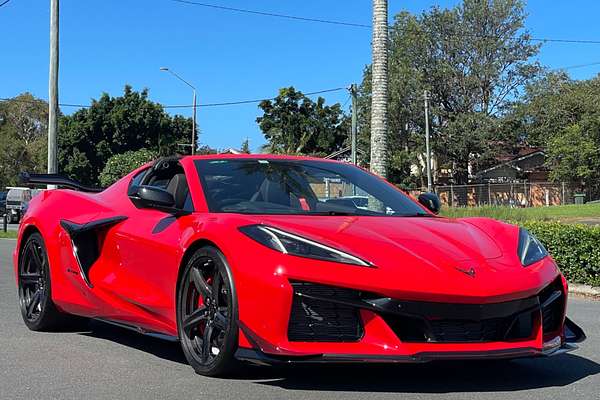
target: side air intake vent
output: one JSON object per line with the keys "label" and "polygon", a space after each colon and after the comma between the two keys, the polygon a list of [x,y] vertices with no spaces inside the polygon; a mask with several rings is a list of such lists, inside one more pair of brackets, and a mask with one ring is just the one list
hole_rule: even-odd
{"label": "side air intake vent", "polygon": [[74,253],[80,268],[83,278],[90,287],[92,286],[89,280],[89,272],[92,266],[100,256],[100,247],[98,233],[99,232],[128,218],[124,216],[118,216],[90,222],[85,224],[79,224],[65,220],[60,221],[61,225],[70,236]]}

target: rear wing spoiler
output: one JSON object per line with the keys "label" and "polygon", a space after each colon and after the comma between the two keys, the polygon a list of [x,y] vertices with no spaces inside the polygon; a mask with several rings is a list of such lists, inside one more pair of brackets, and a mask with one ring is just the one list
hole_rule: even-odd
{"label": "rear wing spoiler", "polygon": [[32,174],[24,172],[20,176],[20,181],[25,185],[39,186],[42,185],[54,185],[79,191],[95,193],[103,191],[103,188],[94,188],[85,186],[74,180],[59,174]]}

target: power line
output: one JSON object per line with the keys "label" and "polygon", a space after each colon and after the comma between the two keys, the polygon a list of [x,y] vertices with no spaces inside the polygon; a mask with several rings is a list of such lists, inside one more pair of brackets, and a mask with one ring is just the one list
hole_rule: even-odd
{"label": "power line", "polygon": [[271,17],[288,19],[326,24],[347,26],[363,28],[371,28],[371,26],[369,25],[349,22],[306,17],[276,13],[230,7],[213,4],[199,2],[186,0],[169,0],[171,1],[184,4],[216,9],[241,13],[251,14]]}
{"label": "power line", "polygon": [[[326,24],[361,28],[372,29],[372,25],[368,24],[364,24],[345,21],[306,17],[288,14],[285,14],[247,9],[236,8],[207,3],[188,0],[169,0],[177,3],[202,7],[248,14],[293,20]],[[582,44],[600,44],[600,40],[573,39],[555,38],[531,37],[531,41],[546,43]],[[487,35],[477,35],[477,37],[486,38],[503,39],[499,36]],[[463,37],[466,34],[450,34],[449,36]],[[393,29],[392,25],[389,30]]]}
{"label": "power line", "polygon": [[[214,103],[201,103],[196,105],[197,108],[227,106],[249,104],[275,100],[278,97],[272,97],[268,98],[254,99],[247,100],[233,101]],[[310,96],[320,94],[346,90],[343,86],[338,88],[328,89],[318,91],[303,93],[306,96]],[[33,104],[37,101],[31,100],[23,100],[12,98],[0,98],[0,101],[11,101],[21,103]],[[90,108],[90,105],[67,103],[60,103],[60,107],[67,107]],[[165,109],[188,108],[193,108],[193,105],[163,105],[162,107]]]}
{"label": "power line", "polygon": [[[213,107],[226,106],[248,104],[255,103],[259,103],[263,101],[271,101],[276,99],[278,97],[270,97],[272,98],[253,99],[249,100],[233,101],[217,103],[210,103],[198,104],[197,107]],[[303,93],[304,95],[308,96],[339,91],[347,89],[343,87],[339,87],[341,88],[336,88],[317,91],[313,92]],[[192,108],[192,105],[167,105],[162,108]]]}
{"label": "power line", "polygon": [[7,4],[10,0],[5,0],[4,2],[0,3],[0,7],[1,7]]}
{"label": "power line", "polygon": [[[263,101],[273,101],[278,97],[270,97],[268,98],[252,99],[235,101],[202,103],[196,105],[197,108],[219,107],[259,103]],[[575,69],[600,65],[600,61],[590,63],[573,65],[561,67],[551,68],[550,70],[555,71]],[[348,89],[344,87],[335,88],[303,93],[304,95],[309,96],[346,90]],[[14,98],[0,98],[0,102],[12,101],[19,103],[34,104],[41,100],[22,100]],[[71,103],[60,103],[59,106],[63,107],[86,108],[90,108],[90,105]],[[183,105],[163,105],[163,109],[193,108],[193,105],[181,104]],[[346,106],[350,98],[348,97],[342,107],[343,108]]]}
{"label": "power line", "polygon": [[581,68],[592,66],[600,65],[600,62],[594,62],[592,63],[582,64],[574,65],[563,67],[554,68],[551,70],[565,70]]}

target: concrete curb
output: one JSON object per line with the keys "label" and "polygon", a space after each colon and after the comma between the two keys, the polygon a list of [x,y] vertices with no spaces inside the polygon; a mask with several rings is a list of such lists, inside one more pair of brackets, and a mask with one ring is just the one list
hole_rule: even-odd
{"label": "concrete curb", "polygon": [[569,283],[569,295],[573,295],[579,297],[593,298],[600,300],[600,288],[587,285]]}

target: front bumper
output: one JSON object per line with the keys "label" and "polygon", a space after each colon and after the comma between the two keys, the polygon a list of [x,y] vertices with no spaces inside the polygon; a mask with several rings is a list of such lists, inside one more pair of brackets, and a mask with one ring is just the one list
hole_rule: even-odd
{"label": "front bumper", "polygon": [[[373,297],[372,293],[357,292],[359,297],[352,298],[348,293],[354,290],[291,281],[293,292],[285,341],[274,342],[267,336],[262,336],[240,321],[241,336],[240,347],[236,354],[237,359],[259,364],[298,363],[346,363],[350,362],[385,363],[421,363],[438,360],[509,359],[557,355],[577,349],[575,343],[585,340],[585,335],[581,329],[564,315],[566,303],[566,288],[558,277],[535,296],[500,303],[480,304],[454,304],[396,300],[388,297]],[[348,310],[356,309],[358,317],[357,330],[349,329],[347,325],[357,322],[349,318]],[[411,333],[406,337],[407,325],[418,320],[425,323],[419,324],[422,330],[408,329]],[[334,308],[319,308],[319,304],[332,304]],[[310,329],[298,330],[303,324],[312,325]]]}

